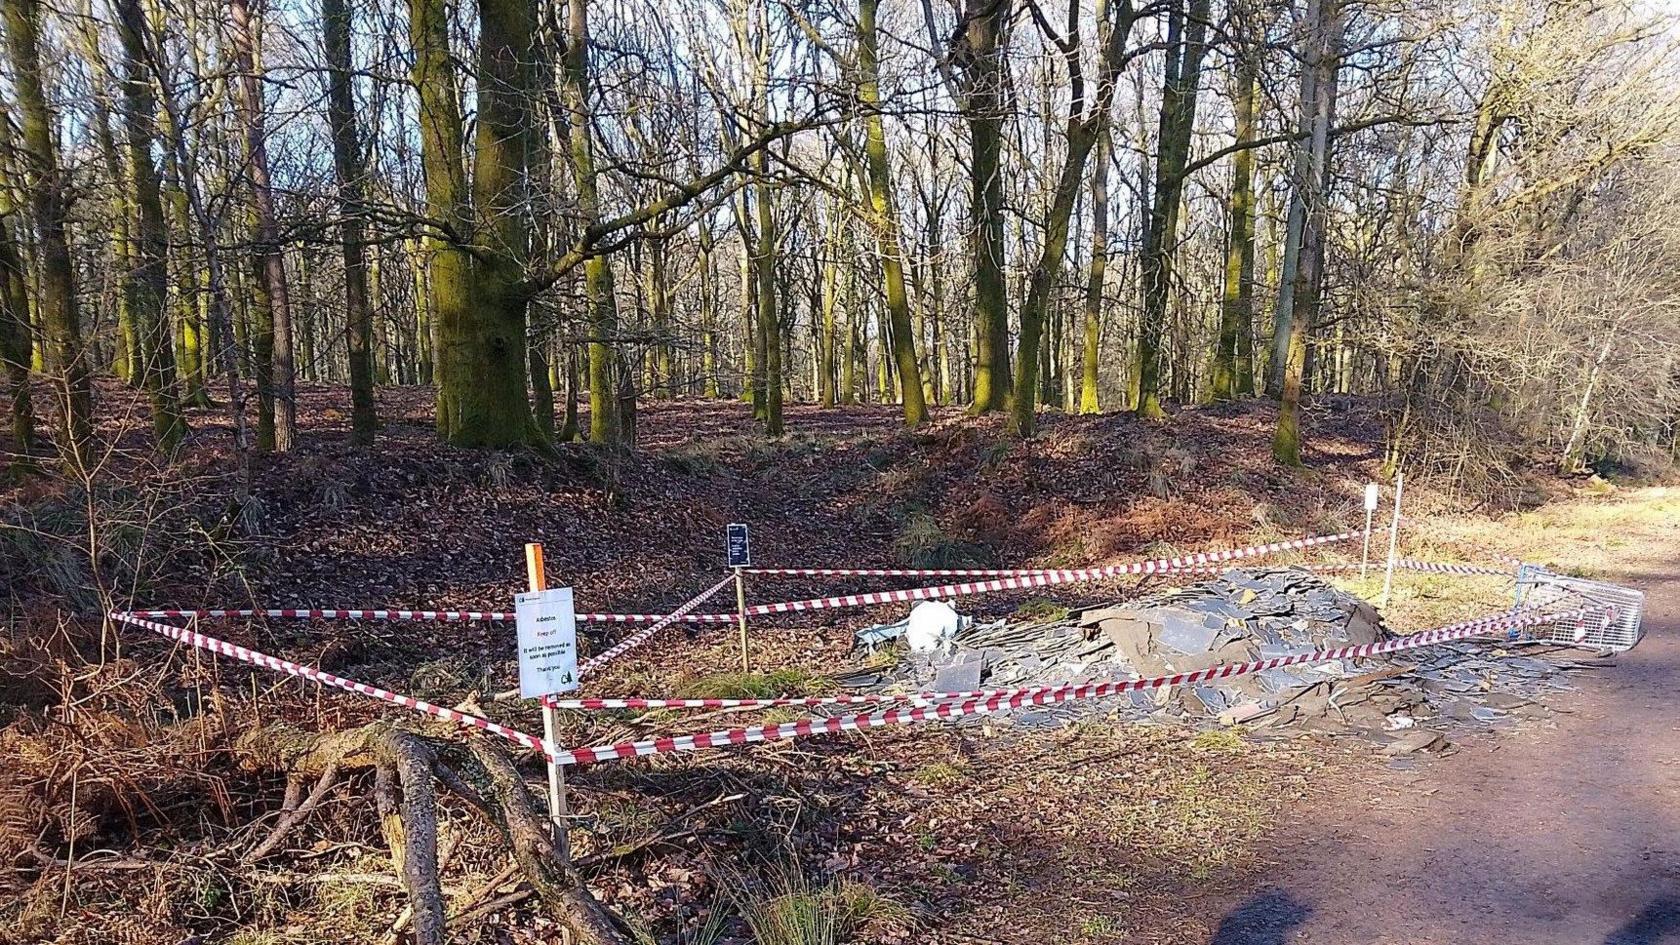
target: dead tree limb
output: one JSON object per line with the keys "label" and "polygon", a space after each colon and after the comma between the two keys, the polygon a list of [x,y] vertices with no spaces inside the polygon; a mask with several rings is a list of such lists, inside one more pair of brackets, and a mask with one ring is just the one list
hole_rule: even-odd
{"label": "dead tree limb", "polygon": [[438,831],[436,803],[432,780],[435,755],[429,743],[417,735],[395,730],[385,742],[384,755],[401,786],[400,830],[405,841],[400,865],[413,911],[412,927],[416,945],[443,945],[445,938],[445,910],[438,868]]}
{"label": "dead tree limb", "polygon": [[[329,762],[323,769],[314,787],[303,801],[287,810],[267,838],[245,856],[245,862],[252,863],[260,860],[274,851],[293,829],[302,823],[338,782],[340,768],[336,762]],[[295,779],[288,785],[302,783]]]}
{"label": "dead tree limb", "polygon": [[523,874],[546,907],[571,928],[580,945],[631,945],[632,941],[614,914],[593,897],[571,865],[559,859],[548,819],[539,814],[522,776],[506,753],[485,738],[470,741],[471,753],[488,774],[493,790],[489,792],[497,807],[497,821]]}

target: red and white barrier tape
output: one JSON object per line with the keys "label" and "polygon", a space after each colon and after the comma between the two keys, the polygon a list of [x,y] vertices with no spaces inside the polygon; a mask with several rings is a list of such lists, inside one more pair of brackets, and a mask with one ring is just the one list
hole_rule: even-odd
{"label": "red and white barrier tape", "polygon": [[906,568],[744,568],[744,572],[749,574],[793,576],[941,577],[972,576],[998,577],[1048,573],[1057,570],[1049,568],[993,569],[928,569]]}
{"label": "red and white barrier tape", "polygon": [[311,680],[384,701],[459,724],[495,734],[549,756],[554,753],[554,746],[539,738],[480,717],[344,678],[322,670],[275,657],[190,630],[152,621],[129,612],[112,612],[111,618],[211,652],[223,654],[254,665]]}
{"label": "red and white barrier tape", "polygon": [[892,602],[935,599],[1067,583],[1099,580],[1126,575],[1149,574],[1188,570],[1196,567],[1361,538],[1365,532],[1355,531],[1333,535],[1312,537],[1240,548],[1091,568],[1058,570],[998,579],[900,590],[836,596],[801,601],[755,605],[745,609],[749,616],[832,608],[868,606]]}
{"label": "red and white barrier tape", "polygon": [[[1493,576],[1508,578],[1514,577],[1514,569],[1449,563],[1428,562],[1414,559],[1396,559],[1394,566],[1398,569],[1431,573],[1439,573],[1460,575]],[[1359,570],[1362,565],[1354,564],[1309,564],[1298,566],[1314,571],[1338,571]],[[1373,570],[1381,571],[1387,562],[1373,562],[1368,566]]]}
{"label": "red and white barrier tape", "polygon": [[694,608],[714,595],[735,580],[733,574],[725,577],[716,584],[684,603],[671,613],[659,619],[649,626],[622,640],[610,648],[590,658],[579,667],[580,677],[620,656],[645,642],[664,628],[682,619]]}
{"label": "red and white barrier tape", "polygon": [[912,722],[992,713],[1003,709],[1105,697],[1130,692],[1189,684],[1211,679],[1221,679],[1291,665],[1368,657],[1443,643],[1491,633],[1578,618],[1600,611],[1595,607],[1548,613],[1532,608],[1523,608],[1425,631],[1391,641],[1329,649],[1306,654],[1211,667],[1197,671],[1136,680],[1002,690],[969,694],[935,694],[928,698],[934,705],[780,724],[753,726],[568,750],[552,756],[555,763],[573,765],[742,744],[792,739],[818,734],[868,729]]}
{"label": "red and white barrier tape", "polygon": [[[770,575],[815,576],[979,576],[1002,577],[1069,573],[1063,570],[1044,568],[1012,569],[855,569],[833,568],[764,568],[760,569],[744,569],[746,573]],[[1426,562],[1415,559],[1397,559],[1395,567],[1417,571],[1473,575],[1510,576],[1512,570],[1468,565]],[[1192,573],[1218,573],[1225,569],[1217,566],[1198,564],[1175,566],[1169,564],[1157,572]],[[1317,571],[1358,570],[1361,564],[1297,564],[1291,566]],[[1371,567],[1381,567],[1383,563],[1374,563]]]}
{"label": "red and white barrier tape", "polygon": [[[1196,572],[1211,565],[1360,538],[1363,530],[1224,550],[1090,568],[1049,570],[997,571],[1007,577],[986,581],[756,605],[746,608],[749,616],[961,596],[1020,588],[1098,580],[1129,575]],[[442,610],[281,608],[277,609],[161,609],[125,611],[132,616],[154,619],[183,618],[271,618],[514,622],[515,612]],[[729,623],[739,619],[735,613],[692,614],[692,602],[670,614],[577,613],[579,622],[657,624],[660,629],[676,620],[693,623]],[[809,573],[842,574],[894,574],[945,573],[910,569],[783,569]],[[732,577],[701,597],[709,597]]]}
{"label": "red and white barrier tape", "polygon": [[[412,620],[450,622],[476,621],[497,622],[514,622],[517,616],[514,612],[486,611],[375,609],[323,609],[287,608],[282,609],[169,609],[127,611],[130,615],[155,619],[180,618],[254,618],[339,619],[372,620]],[[665,619],[669,614],[655,614],[577,613],[575,619],[581,622],[616,623],[652,623]],[[700,615],[685,615],[684,619],[691,622],[732,622],[738,618],[733,614],[704,614]]]}

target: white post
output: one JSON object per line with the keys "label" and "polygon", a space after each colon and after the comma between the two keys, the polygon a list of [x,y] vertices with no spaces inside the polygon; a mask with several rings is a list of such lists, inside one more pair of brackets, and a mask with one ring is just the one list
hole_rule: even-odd
{"label": "white post", "polygon": [[[570,864],[569,837],[566,822],[568,812],[565,792],[564,769],[550,758],[547,762],[549,811],[553,838],[562,864]],[[527,568],[530,590],[534,592],[546,590],[546,581],[541,543],[526,543]],[[543,709],[544,737],[551,744],[556,742],[556,711],[545,702]]]}
{"label": "white post", "polygon": [[1366,519],[1362,546],[1361,581],[1365,578],[1367,573],[1370,543],[1374,513],[1377,507],[1379,499],[1379,486],[1373,482],[1367,484],[1364,496],[1364,506]]}
{"label": "white post", "polygon": [[1397,547],[1401,513],[1401,503],[1403,488],[1403,472],[1396,471],[1395,496],[1384,584],[1378,607],[1386,608],[1390,598],[1393,577],[1397,556]]}

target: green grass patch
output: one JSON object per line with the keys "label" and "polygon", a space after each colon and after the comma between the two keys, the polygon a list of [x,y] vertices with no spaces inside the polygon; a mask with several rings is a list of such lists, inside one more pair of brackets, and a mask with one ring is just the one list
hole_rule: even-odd
{"label": "green grass patch", "polygon": [[1021,605],[1014,614],[1018,619],[1034,622],[1055,622],[1067,619],[1071,612],[1067,607],[1050,600],[1042,598],[1032,598]]}
{"label": "green grass patch", "polygon": [[948,761],[934,761],[920,767],[910,773],[909,778],[916,783],[932,788],[950,788],[967,782],[970,778],[970,771],[964,766]]}
{"label": "green grass patch", "polygon": [[681,698],[759,699],[792,696],[821,695],[834,689],[831,681],[803,668],[789,667],[758,673],[725,672],[707,675],[690,680],[679,687],[679,694]]}
{"label": "green grass patch", "polygon": [[1242,751],[1246,746],[1236,729],[1210,729],[1197,734],[1189,743],[1194,751],[1230,754]]}

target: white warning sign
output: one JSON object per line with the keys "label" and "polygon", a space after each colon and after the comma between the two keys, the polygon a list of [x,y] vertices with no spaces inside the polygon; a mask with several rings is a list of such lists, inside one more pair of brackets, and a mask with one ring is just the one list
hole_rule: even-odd
{"label": "white warning sign", "polygon": [[534,698],[577,690],[579,686],[577,669],[576,624],[572,587],[562,587],[515,595],[520,688],[521,697]]}

